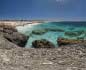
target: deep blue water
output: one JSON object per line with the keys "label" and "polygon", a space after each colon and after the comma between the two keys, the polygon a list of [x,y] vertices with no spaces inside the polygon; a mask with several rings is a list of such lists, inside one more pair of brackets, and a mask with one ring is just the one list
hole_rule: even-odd
{"label": "deep blue water", "polygon": [[57,39],[60,37],[71,39],[84,39],[85,41],[86,37],[86,22],[49,22],[47,23],[43,23],[35,25],[29,25],[21,26],[17,27],[18,31],[24,34],[29,36],[28,43],[27,41],[26,47],[32,47],[32,42],[35,40],[45,39],[51,42],[57,47],[58,43],[57,44]]}

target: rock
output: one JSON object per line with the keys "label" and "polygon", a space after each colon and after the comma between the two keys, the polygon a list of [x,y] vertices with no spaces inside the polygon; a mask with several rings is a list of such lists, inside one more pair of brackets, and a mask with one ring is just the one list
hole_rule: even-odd
{"label": "rock", "polygon": [[76,28],[73,27],[71,27],[67,29],[71,30],[74,30]]}
{"label": "rock", "polygon": [[7,34],[11,34],[15,32],[17,32],[18,33],[16,29],[11,27],[3,27],[3,33]]}
{"label": "rock", "polygon": [[[60,47],[52,49],[32,49],[22,48],[18,48],[18,47],[13,49],[7,50],[9,49],[0,49],[0,69],[3,70],[71,70],[69,69],[74,70],[86,70],[86,48],[82,48],[82,46],[80,47],[78,46],[74,47],[76,46],[72,47],[68,46],[63,47],[65,46],[61,47]],[[61,51],[58,51],[58,49],[61,49]],[[76,69],[77,68],[79,69]]]}
{"label": "rock", "polygon": [[3,28],[0,27],[0,32],[3,32]]}
{"label": "rock", "polygon": [[83,36],[81,37],[77,37],[77,40],[84,40],[86,38]]}
{"label": "rock", "polygon": [[25,47],[26,42],[27,44],[28,37],[24,35],[17,32],[15,32],[11,34],[4,34],[4,37],[9,41],[21,47]]}
{"label": "rock", "polygon": [[45,28],[47,29],[36,30],[32,31],[32,34],[40,35],[44,34],[49,31],[58,32],[64,32],[64,30],[62,29],[56,28],[58,29],[50,28]]}
{"label": "rock", "polygon": [[84,30],[79,30],[81,31],[71,31],[65,32],[65,35],[70,37],[74,37],[82,35],[84,32]]}
{"label": "rock", "polygon": [[0,49],[12,49],[18,47],[20,47],[10,42],[4,38],[2,33],[0,31]]}
{"label": "rock", "polygon": [[59,28],[49,28],[45,30],[49,31],[60,32],[64,32],[64,30]]}
{"label": "rock", "polygon": [[54,48],[55,46],[50,42],[44,39],[40,40],[36,40],[32,42],[32,46],[35,48]]}
{"label": "rock", "polygon": [[17,32],[17,30],[15,28],[11,27],[3,27],[3,32],[7,33],[9,32],[13,33],[11,32]]}
{"label": "rock", "polygon": [[4,26],[0,28],[3,28],[1,29],[0,30],[0,32],[2,32],[4,38],[13,43],[21,47],[25,47],[25,45],[28,39],[28,36],[26,36],[20,33],[14,28],[9,26],[10,27]]}
{"label": "rock", "polygon": [[47,30],[36,30],[32,31],[32,34],[41,35],[47,32]]}
{"label": "rock", "polygon": [[58,38],[57,42],[59,46],[63,45],[76,44],[85,44],[86,41],[82,40],[77,40],[71,39],[59,38]]}

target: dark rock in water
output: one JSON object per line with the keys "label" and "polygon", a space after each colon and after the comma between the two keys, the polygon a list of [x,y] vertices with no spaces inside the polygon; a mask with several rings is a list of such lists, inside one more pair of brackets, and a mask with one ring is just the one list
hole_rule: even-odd
{"label": "dark rock in water", "polygon": [[77,44],[86,44],[86,41],[84,40],[80,40],[68,39],[62,38],[58,38],[57,42],[59,46],[64,45]]}
{"label": "dark rock in water", "polygon": [[65,35],[71,37],[77,36],[77,33],[73,32],[68,32],[70,31],[66,32],[65,31]]}
{"label": "dark rock in water", "polygon": [[63,29],[55,28],[49,28],[45,30],[49,31],[60,32],[64,32],[64,30]]}
{"label": "dark rock in water", "polygon": [[32,34],[41,35],[47,32],[47,30],[43,29],[45,30],[41,29],[43,30],[39,29],[41,30],[36,30],[32,31]]}
{"label": "dark rock in water", "polygon": [[36,40],[32,42],[32,46],[35,48],[54,48],[55,47],[54,44],[53,44],[50,42],[44,39],[40,40]]}
{"label": "dark rock in water", "polygon": [[49,31],[60,32],[64,32],[64,30],[63,29],[55,28],[57,29],[53,28],[48,28],[44,29],[36,30],[32,31],[32,34],[40,35],[44,34]]}
{"label": "dark rock in water", "polygon": [[67,29],[71,30],[74,30],[76,28],[72,27]]}
{"label": "dark rock in water", "polygon": [[71,37],[79,36],[83,34],[84,32],[84,30],[79,30],[81,31],[71,31],[65,32],[65,35]]}
{"label": "dark rock in water", "polygon": [[2,32],[4,38],[13,43],[21,47],[25,47],[26,42],[27,44],[28,37],[18,32],[17,31],[15,28],[11,27],[2,27],[2,30],[0,27],[0,32]]}
{"label": "dark rock in water", "polygon": [[85,38],[85,36],[81,36],[83,37],[77,37],[77,40],[84,40]]}

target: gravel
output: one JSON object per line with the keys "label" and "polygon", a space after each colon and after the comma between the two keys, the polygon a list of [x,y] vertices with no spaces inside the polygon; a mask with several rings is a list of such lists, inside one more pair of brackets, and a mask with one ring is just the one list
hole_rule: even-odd
{"label": "gravel", "polygon": [[71,46],[63,46],[58,48],[52,49],[42,49],[26,48],[16,48],[6,49],[0,48],[0,70],[51,70],[49,69],[54,70],[86,70],[86,48],[82,46],[73,45]]}

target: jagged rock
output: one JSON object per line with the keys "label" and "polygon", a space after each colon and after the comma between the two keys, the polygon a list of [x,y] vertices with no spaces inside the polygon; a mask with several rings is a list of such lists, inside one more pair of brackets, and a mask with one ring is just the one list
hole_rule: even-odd
{"label": "jagged rock", "polygon": [[54,48],[55,46],[50,42],[44,39],[40,40],[36,40],[32,42],[32,46],[35,48]]}
{"label": "jagged rock", "polygon": [[59,46],[64,45],[77,44],[86,44],[86,41],[84,40],[80,40],[68,39],[62,38],[58,38],[57,42]]}
{"label": "jagged rock", "polygon": [[0,30],[0,32],[2,32],[4,38],[13,43],[21,47],[25,47],[25,45],[28,39],[28,36],[26,36],[18,32],[17,31],[15,28],[8,26],[10,27],[4,26],[0,28],[3,28],[1,29]]}
{"label": "jagged rock", "polygon": [[16,33],[8,34],[4,34],[4,37],[9,41],[15,44],[20,46],[21,47],[25,47],[26,42],[27,44],[28,37],[22,34],[15,32]]}

